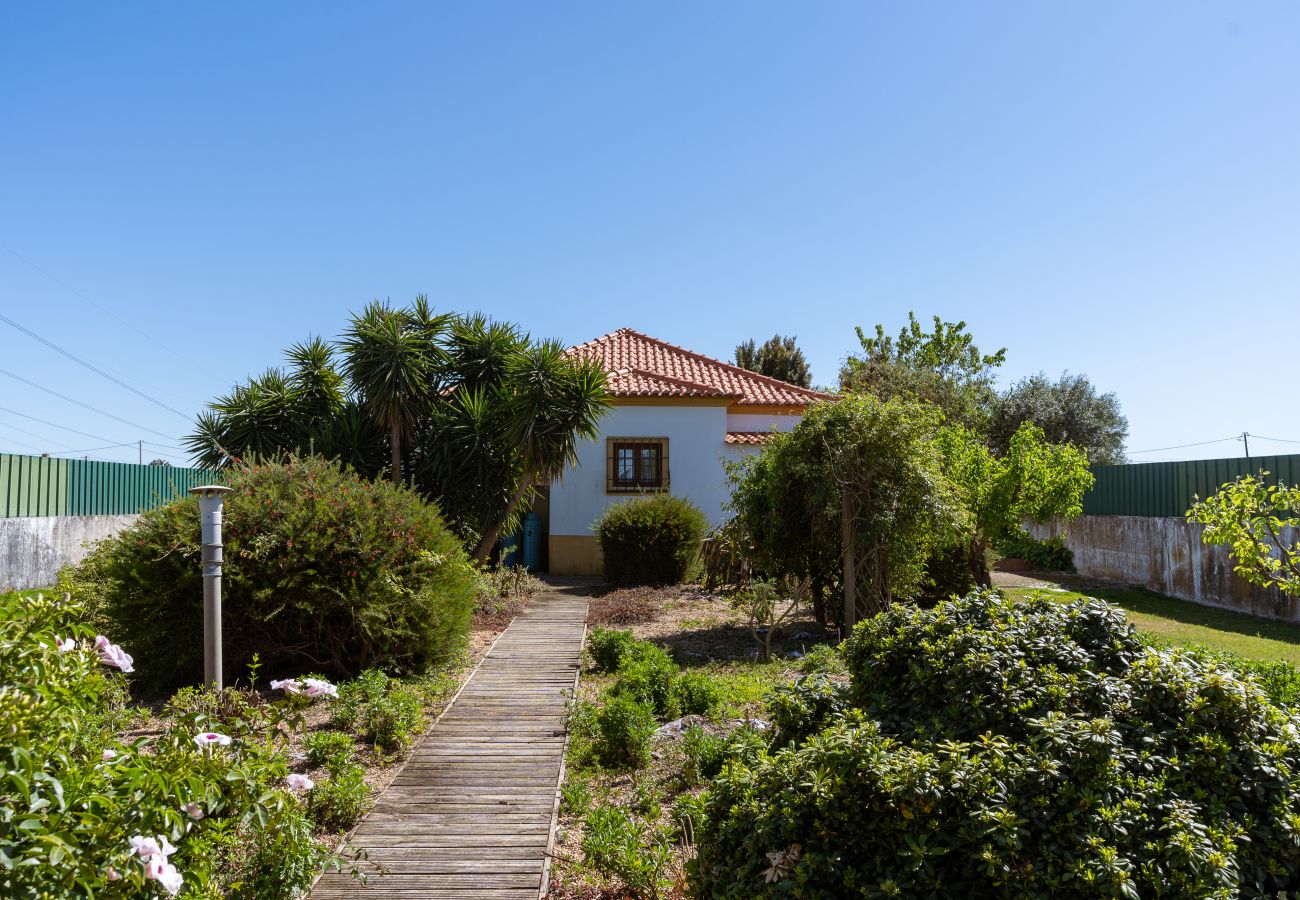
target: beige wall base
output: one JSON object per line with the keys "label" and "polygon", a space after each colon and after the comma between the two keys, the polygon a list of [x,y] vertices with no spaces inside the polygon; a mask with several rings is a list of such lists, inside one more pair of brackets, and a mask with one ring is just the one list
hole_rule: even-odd
{"label": "beige wall base", "polygon": [[555,575],[603,575],[603,559],[598,539],[594,536],[551,534],[549,538],[549,573]]}

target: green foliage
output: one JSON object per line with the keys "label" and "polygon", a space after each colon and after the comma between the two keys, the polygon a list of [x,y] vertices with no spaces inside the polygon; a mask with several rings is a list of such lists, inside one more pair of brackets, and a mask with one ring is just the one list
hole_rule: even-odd
{"label": "green foliage", "polygon": [[1072,552],[1059,537],[1052,537],[1041,540],[1034,539],[1027,534],[1022,533],[1009,536],[995,543],[995,550],[1004,557],[1023,559],[1033,570],[1048,572],[1073,572],[1074,568]]}
{"label": "green foliage", "polygon": [[982,354],[967,331],[965,322],[949,323],[934,315],[934,332],[926,332],[913,313],[909,311],[907,324],[895,338],[886,335],[882,324],[875,325],[875,337],[869,337],[860,326],[856,330],[862,355],[849,355],[840,373],[841,386],[845,391],[870,393],[883,400],[900,399],[932,404],[942,410],[947,420],[982,433],[986,430],[991,406],[995,396],[994,384],[995,370],[1005,362],[1005,347],[992,354]]}
{"label": "green foliage", "polygon": [[[169,715],[160,734],[125,744],[117,734],[132,718],[124,705],[123,677],[98,662],[84,604],[6,594],[0,597],[0,716],[5,732],[0,758],[0,895],[16,898],[163,897],[159,883],[145,880],[143,866],[129,840],[134,836],[163,837],[177,848],[168,861],[180,872],[186,891],[196,896],[291,898],[304,892],[321,865],[334,858],[317,842],[298,802],[282,789],[286,769],[283,735],[292,722],[293,711],[243,692],[193,692],[184,704],[190,713]],[[194,735],[218,728],[231,739],[229,745],[200,750]],[[109,878],[110,866],[121,878]]]}
{"label": "green foliage", "polygon": [[988,438],[990,446],[996,455],[1006,455],[1013,436],[1023,423],[1032,423],[1042,430],[1047,441],[1054,444],[1069,443],[1081,449],[1093,465],[1112,465],[1125,463],[1124,444],[1128,431],[1128,424],[1115,393],[1098,394],[1085,375],[1064,373],[1055,383],[1040,373],[1017,381],[993,402]]}
{"label": "green foliage", "polygon": [[802,673],[809,674],[823,673],[828,674],[843,674],[847,671],[845,661],[841,652],[842,644],[817,644],[810,648],[799,663],[799,668]]}
{"label": "green foliage", "polygon": [[303,741],[307,764],[313,767],[326,767],[332,769],[339,769],[351,763],[355,756],[355,744],[351,735],[340,731],[321,731],[308,734]]}
{"label": "green foliage", "polygon": [[592,795],[590,785],[585,778],[570,771],[567,775],[561,789],[561,812],[565,814],[580,817],[586,815],[592,804]]}
{"label": "green foliage", "polygon": [[965,517],[954,488],[943,472],[942,459],[934,436],[942,421],[937,410],[905,401],[882,401],[865,394],[813,406],[793,431],[774,435],[757,454],[747,456],[728,468],[732,487],[731,505],[752,549],[755,568],[771,576],[795,576],[807,580],[814,595],[839,585],[842,572],[842,527],[847,506],[858,572],[858,604],[870,614],[894,600],[915,597],[922,588],[926,561],[932,548],[951,544]]}
{"label": "green foliage", "polygon": [[649,763],[651,755],[651,740],[656,724],[652,707],[630,696],[615,694],[596,710],[593,717],[594,735],[592,750],[598,762],[603,766],[616,769],[638,769]]}
{"label": "green foliage", "polygon": [[701,541],[708,528],[707,518],[689,499],[660,493],[611,504],[593,526],[602,548],[605,579],[616,585],[677,584],[685,580],[699,553]]}
{"label": "green foliage", "polygon": [[[444,526],[436,509],[405,488],[363,480],[317,457],[231,469],[225,506],[224,645],[226,671],[242,669],[258,654],[270,676],[298,676],[305,664],[337,678],[355,674],[367,666],[381,665],[397,672],[418,673],[452,658],[464,644],[476,585],[475,574],[454,536]],[[83,562],[61,574],[60,585],[79,599],[100,604],[100,614],[136,658],[137,679],[153,691],[199,682],[202,674],[202,596],[197,498],[187,497],[144,514],[131,527],[98,543]]]}
{"label": "green foliage", "polygon": [[1252,584],[1275,587],[1288,595],[1300,597],[1300,487],[1266,483],[1267,472],[1261,471],[1259,477],[1245,476],[1224,484],[1219,492],[1203,500],[1198,498],[1187,514],[1188,521],[1205,527],[1202,536],[1203,543],[1227,546],[1232,556],[1234,571]]}
{"label": "green foliage", "polygon": [[768,714],[777,733],[777,742],[800,742],[823,730],[834,721],[842,717],[849,708],[847,685],[830,680],[826,675],[818,673],[801,677],[792,682],[779,685],[770,692],[767,699]]}
{"label": "green foliage", "polygon": [[761,732],[749,727],[740,727],[727,734],[714,733],[698,727],[690,727],[683,732],[682,747],[685,758],[683,776],[688,784],[703,784],[715,778],[729,759],[737,759],[748,764],[765,752],[767,741]]}
{"label": "green foliage", "polygon": [[752,338],[735,347],[735,365],[757,373],[805,388],[811,387],[811,372],[804,353],[797,345],[795,336],[787,337],[777,334],[758,347]]}
{"label": "green foliage", "polygon": [[1060,605],[1043,598],[1019,603],[981,592],[927,611],[898,605],[856,627],[847,653],[853,678],[847,711],[801,742],[723,769],[711,788],[693,881],[699,897],[961,896],[966,897],[1194,897],[1275,896],[1300,889],[1300,720],[1269,702],[1257,685],[1203,655],[1144,647],[1119,610],[1097,601]]}
{"label": "green foliage", "polygon": [[623,660],[636,653],[637,646],[641,643],[632,634],[631,630],[621,630],[594,628],[587,634],[586,647],[597,672],[617,672],[621,667]]}
{"label": "green foliage", "polygon": [[657,829],[642,822],[614,806],[601,806],[591,811],[585,821],[582,848],[586,862],[599,872],[621,880],[633,897],[657,897],[663,885],[665,871],[671,858],[666,836]]}
{"label": "green foliage", "polygon": [[715,714],[722,704],[724,692],[715,680],[702,673],[688,671],[680,674],[671,682],[668,708],[678,715],[690,715],[711,716]]}
{"label": "green foliage", "polygon": [[365,769],[359,765],[346,763],[331,769],[328,777],[316,783],[308,795],[308,810],[318,828],[324,832],[343,832],[349,830],[370,807],[370,791],[364,779]]}
{"label": "green foliage", "polygon": [[365,670],[357,679],[340,686],[338,698],[334,705],[331,721],[336,727],[356,732],[363,740],[372,744],[381,752],[389,753],[404,749],[410,745],[423,726],[423,705],[418,692],[376,669]]}
{"label": "green foliage", "polygon": [[685,793],[678,796],[674,802],[671,811],[671,819],[676,827],[680,843],[687,846],[692,846],[695,842],[695,833],[697,829],[704,820],[706,813],[706,805],[702,796]]}
{"label": "green foliage", "polygon": [[613,689],[615,694],[629,697],[652,708],[659,716],[667,716],[672,709],[673,689],[678,677],[678,667],[668,654],[652,644],[640,641],[631,655],[623,657]]}
{"label": "green foliage", "polygon": [[772,641],[774,636],[786,622],[793,620],[803,609],[809,592],[809,582],[805,579],[788,575],[777,581],[754,580],[730,596],[731,607],[745,614],[750,630],[761,648],[762,660],[769,660],[772,655]]}

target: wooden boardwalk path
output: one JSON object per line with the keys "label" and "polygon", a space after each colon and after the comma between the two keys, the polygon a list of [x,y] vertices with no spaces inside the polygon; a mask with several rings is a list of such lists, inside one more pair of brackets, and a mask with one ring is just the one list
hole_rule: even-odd
{"label": "wooden boardwalk path", "polygon": [[586,600],[551,590],[539,593],[499,637],[443,716],[417,748],[348,841],[349,850],[366,849],[371,865],[361,864],[370,874],[365,886],[346,874],[325,874],[309,895],[316,900],[372,896],[504,900],[534,900],[542,896],[552,845],[564,749],[566,700],[575,686],[585,630]]}

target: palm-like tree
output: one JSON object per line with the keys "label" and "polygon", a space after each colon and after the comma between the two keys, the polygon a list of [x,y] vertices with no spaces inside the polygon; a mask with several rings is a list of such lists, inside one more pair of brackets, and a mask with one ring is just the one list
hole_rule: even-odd
{"label": "palm-like tree", "polygon": [[553,340],[529,345],[510,360],[506,381],[498,397],[503,414],[506,441],[514,448],[523,473],[503,516],[484,532],[474,552],[475,559],[481,563],[487,559],[506,524],[514,520],[522,503],[531,498],[539,487],[560,477],[568,466],[575,463],[578,441],[598,436],[598,422],[610,407],[603,368],[592,360],[566,358],[562,345]]}
{"label": "palm-like tree", "polygon": [[420,420],[434,402],[443,386],[447,355],[442,342],[453,318],[450,314],[434,315],[424,295],[420,295],[411,309],[396,310],[384,303],[374,302],[353,318],[340,344],[344,357],[344,370],[351,385],[371,418],[388,432],[391,457],[391,477],[394,483],[402,483],[402,445],[414,432]]}

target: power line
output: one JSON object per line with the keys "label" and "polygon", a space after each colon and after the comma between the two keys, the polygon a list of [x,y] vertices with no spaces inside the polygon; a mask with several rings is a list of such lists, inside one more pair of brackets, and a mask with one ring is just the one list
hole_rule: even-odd
{"label": "power line", "polygon": [[170,435],[125,419],[114,414],[106,412],[95,407],[53,390],[7,370],[0,368],[0,373],[58,398],[99,414],[116,420],[131,427],[161,436],[172,437]]}
{"label": "power line", "polygon": [[[111,441],[111,439],[103,436],[85,432],[66,426],[51,422],[14,410],[4,407],[0,407],[0,412],[5,412],[49,426],[74,433],[100,441]],[[128,444],[123,444],[120,446],[125,446]]]}
{"label": "power line", "polygon": [[73,455],[82,454],[103,450],[137,446],[137,442],[129,442],[131,443],[115,444],[78,450],[73,450],[59,451],[50,455],[65,455],[69,454]]}
{"label": "power line", "polygon": [[1252,433],[1250,436],[1259,440],[1263,440],[1273,442],[1300,444],[1300,440],[1284,439],[1266,437],[1258,435]]}
{"label": "power line", "polygon": [[1167,447],[1157,448],[1139,451],[1128,451],[1128,455],[1133,455],[1165,451],[1170,450],[1201,446],[1231,441],[1237,441],[1241,439],[1241,435],[1236,435],[1231,437],[1220,439]]}
{"label": "power line", "polygon": [[0,421],[0,426],[23,433],[38,439],[68,449],[69,445],[49,438],[45,436],[20,427],[8,422]]}
{"label": "power line", "polygon": [[41,453],[49,452],[42,448],[17,440],[10,438],[5,438],[2,442],[9,444],[15,445],[29,449]]}
{"label": "power line", "polygon": [[96,302],[82,292],[74,288],[37,264],[26,258],[0,241],[0,247],[22,262],[94,307],[98,309],[159,347],[213,378],[220,377],[202,366],[190,356],[183,354],[155,338],[132,323],[118,315],[110,309]]}
{"label": "power line", "polygon": [[91,371],[148,401],[188,421],[190,417],[176,409],[150,396],[57,345],[4,315],[0,313],[0,320]]}

